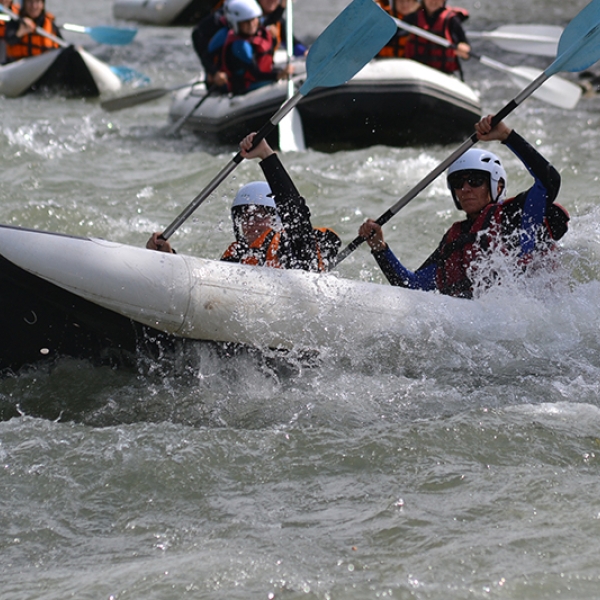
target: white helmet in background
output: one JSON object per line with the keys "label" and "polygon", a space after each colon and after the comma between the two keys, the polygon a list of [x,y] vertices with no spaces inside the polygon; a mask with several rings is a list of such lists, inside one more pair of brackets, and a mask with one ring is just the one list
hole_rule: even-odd
{"label": "white helmet in background", "polygon": [[[447,184],[456,205],[460,209],[460,205],[456,197],[454,189],[449,185],[448,178],[453,174],[462,171],[483,171],[489,175],[489,188],[491,197],[493,202],[502,202],[506,199],[507,177],[506,172],[498,156],[489,151],[478,149],[469,149],[448,168],[447,175]],[[498,192],[498,186],[501,181],[501,191]]]}
{"label": "white helmet in background", "polygon": [[256,0],[227,0],[225,7],[225,14],[226,18],[236,33],[238,33],[238,25],[240,22],[250,20],[254,18],[258,18],[262,16],[262,9]]}
{"label": "white helmet in background", "polygon": [[275,210],[276,206],[270,187],[266,182],[256,181],[243,186],[237,193],[232,204],[232,210],[238,207],[249,205],[261,206]]}

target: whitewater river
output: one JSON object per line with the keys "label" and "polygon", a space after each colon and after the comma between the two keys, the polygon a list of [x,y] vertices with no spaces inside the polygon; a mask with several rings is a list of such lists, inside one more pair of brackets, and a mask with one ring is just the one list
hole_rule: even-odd
{"label": "whitewater river", "polygon": [[[600,108],[600,98],[584,98],[569,112],[529,99],[507,120],[559,168],[563,182],[560,200],[572,215],[571,229],[561,243],[559,268],[551,275],[504,287],[471,303],[422,303],[416,293],[409,310],[383,333],[369,337],[369,325],[325,350],[318,364],[281,364],[245,354],[228,358],[203,345],[174,365],[144,365],[137,371],[117,371],[66,359],[51,369],[37,369],[0,379],[0,406],[5,416],[17,407],[24,415],[0,421],[0,597],[4,600],[340,599],[591,599],[600,597]],[[103,113],[98,100],[0,99],[0,223],[110,239],[143,247],[150,232],[165,227],[230,159],[232,148],[211,148],[189,133],[172,140],[164,138],[169,96],[119,113]],[[315,224],[333,226],[347,244],[363,220],[381,214],[455,149],[452,145],[429,148],[377,148],[328,154],[311,151],[282,157],[312,209]],[[69,35],[106,61],[143,71],[156,86],[185,82],[198,72],[187,29],[144,27],[132,45],[112,50]],[[385,226],[387,240],[409,267],[417,267],[458,215],[441,178]],[[171,239],[179,252],[217,259],[232,237],[228,205],[241,182],[261,177],[258,165],[245,162]],[[469,29],[479,31],[508,23],[567,24],[587,2],[463,0],[471,15]],[[520,90],[504,76],[472,60],[465,68],[467,81],[480,93],[484,112],[496,112]],[[60,21],[92,25],[112,22],[110,0],[47,0]],[[347,3],[298,0],[294,8],[298,35],[314,39]],[[361,247],[337,268],[338,276],[384,282],[372,256]],[[529,186],[530,178],[508,149],[493,145],[509,169],[509,195]],[[547,66],[552,60],[508,53],[476,41],[475,49],[511,65]]]}

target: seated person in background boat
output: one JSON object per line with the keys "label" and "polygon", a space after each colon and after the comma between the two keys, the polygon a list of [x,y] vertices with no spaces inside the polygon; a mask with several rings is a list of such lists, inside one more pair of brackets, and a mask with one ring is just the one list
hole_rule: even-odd
{"label": "seated person in background boat", "polygon": [[447,39],[455,45],[457,49],[447,48],[418,36],[411,34],[408,37],[405,48],[405,57],[412,59],[449,74],[458,74],[462,77],[462,73],[459,58],[467,60],[471,49],[464,30],[462,24],[468,17],[468,12],[462,8],[446,6],[446,0],[422,0],[420,9],[404,17],[404,21],[411,25],[415,26]]}
{"label": "seated person in background boat", "polygon": [[506,199],[507,176],[498,156],[486,150],[470,149],[452,164],[447,171],[447,183],[457,208],[466,213],[466,219],[454,223],[443,237],[435,252],[413,273],[400,263],[384,240],[381,228],[375,221],[368,220],[359,228],[359,235],[367,241],[378,264],[392,285],[421,290],[436,290],[443,294],[472,299],[475,290],[483,290],[500,281],[498,274],[491,265],[493,256],[500,254],[514,261],[518,272],[526,270],[536,256],[544,256],[567,231],[569,217],[565,210],[554,202],[560,188],[560,176],[554,167],[517,133],[502,122],[492,128],[489,116],[483,118],[476,126],[477,138],[483,141],[499,140],[510,148],[523,163],[535,180],[532,187],[512,198]]}
{"label": "seated person in background boat", "polygon": [[[225,8],[228,21],[232,27],[223,36],[223,29],[214,36],[209,45],[209,50],[213,52],[220,47],[220,68],[226,77],[228,91],[234,94],[242,94],[267,84],[289,76],[293,70],[290,64],[280,69],[274,67],[273,58],[276,42],[269,31],[259,23],[263,11],[255,0],[228,0]],[[220,41],[224,37],[221,47]]]}
{"label": "seated person in background boat", "polygon": [[[268,182],[257,181],[244,185],[237,193],[231,209],[235,239],[220,258],[224,261],[278,268],[327,271],[328,262],[335,257],[339,249],[341,239],[329,228],[313,228],[310,217],[310,210],[277,156],[265,140],[261,141],[255,149],[251,149],[254,136],[253,132],[240,143],[241,154],[247,159],[256,158],[261,159],[260,165]],[[159,233],[154,233],[145,246],[149,249],[172,252],[169,242],[160,239]]]}
{"label": "seated person in background boat", "polygon": [[216,7],[193,28],[191,35],[194,49],[200,60],[205,73],[206,83],[208,86],[217,85],[217,86],[226,84],[226,79],[219,80],[219,76],[215,80],[215,76],[219,71],[220,55],[220,51],[209,51],[209,45],[212,38],[223,28],[226,32],[229,28],[225,13],[224,2],[219,2]]}
{"label": "seated person in background boat", "polygon": [[[286,2],[291,0],[257,0],[262,9],[263,13],[260,24],[268,29],[276,42],[276,49],[281,45],[286,47],[286,21],[283,15],[286,7]],[[308,48],[294,36],[293,41],[294,41],[293,56],[303,56],[307,53]]]}
{"label": "seated person in background boat", "polygon": [[[5,36],[6,26],[6,22],[0,19],[0,64],[4,64],[6,61],[6,48],[4,40]],[[11,11],[17,16],[19,12],[19,7],[12,2],[12,0],[0,0],[0,5],[7,9]]]}
{"label": "seated person in background boat", "polygon": [[19,19],[7,22],[5,36],[7,61],[11,62],[26,57],[38,55],[52,49],[59,48],[58,44],[47,37],[35,32],[38,27],[50,34],[57,37],[61,37],[60,32],[54,21],[54,16],[45,10],[45,0],[24,0],[19,13]]}
{"label": "seated person in background boat", "polygon": [[[418,0],[378,0],[378,4],[393,17],[399,19],[403,19],[417,10],[422,6]],[[376,58],[400,58],[405,56],[405,46],[409,34],[399,27],[394,35],[378,54]]]}

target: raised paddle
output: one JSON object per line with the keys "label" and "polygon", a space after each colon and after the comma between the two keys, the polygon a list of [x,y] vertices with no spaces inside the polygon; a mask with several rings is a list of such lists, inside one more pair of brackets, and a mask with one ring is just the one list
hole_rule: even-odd
{"label": "raised paddle", "polygon": [[515,25],[504,25],[492,31],[477,32],[468,30],[467,35],[470,39],[480,39],[489,40],[502,49],[512,52],[542,56],[552,57],[556,56],[559,41],[563,31],[563,27],[550,25],[534,25],[519,24]]}
{"label": "raised paddle", "polygon": [[132,42],[138,30],[134,28],[124,28],[109,26],[100,26],[90,27],[68,23],[64,23],[61,27],[65,30],[77,33],[87,34],[95,41],[101,44],[114,45],[126,45]]}
{"label": "raised paddle", "polygon": [[[493,117],[492,124],[496,125],[508,115],[549,78],[556,73],[563,71],[575,72],[584,70],[600,59],[600,0],[592,0],[569,24],[565,29],[560,39],[557,58],[536,80],[531,83]],[[412,200],[455,161],[478,141],[474,132],[465,142],[375,221],[380,225],[384,225],[402,208]],[[335,260],[331,262],[330,269],[336,266],[364,242],[364,238],[358,236],[339,253]]]}
{"label": "raised paddle", "polygon": [[[572,109],[577,105],[583,91],[580,86],[560,78],[556,77],[547,81],[533,93],[536,98],[559,108]],[[520,86],[527,85],[541,75],[541,70],[524,66],[512,67],[485,56],[478,55],[471,51],[470,56],[478,60],[485,65],[508,74],[516,85]],[[454,44],[447,39],[415,26],[410,25],[399,19],[394,19],[399,28],[447,48],[455,48]]]}
{"label": "raised paddle", "polygon": [[140,90],[127,95],[109,99],[101,102],[101,107],[108,112],[117,111],[134,106],[160,98],[174,91],[188,87],[192,87],[201,83],[200,79],[195,81],[168,87],[160,87]]}
{"label": "raised paddle", "polygon": [[[255,146],[273,130],[285,115],[297,105],[301,98],[317,87],[332,87],[344,84],[372,59],[392,36],[396,28],[392,19],[372,0],[353,0],[320,35],[311,46],[306,61],[307,77],[297,93],[283,104],[275,114],[257,133],[254,139]],[[163,239],[167,240],[244,159],[239,151],[235,156],[207,186],[165,230],[162,234]]]}
{"label": "raised paddle", "polygon": [[[294,108],[284,117],[279,124],[279,149],[285,152],[290,151],[305,151],[306,147],[301,119],[298,110]],[[294,50],[293,29],[293,17],[292,0],[288,0],[286,6],[286,49],[289,65],[292,59]],[[293,98],[294,93],[294,83],[292,77],[288,76],[288,82],[287,99]]]}

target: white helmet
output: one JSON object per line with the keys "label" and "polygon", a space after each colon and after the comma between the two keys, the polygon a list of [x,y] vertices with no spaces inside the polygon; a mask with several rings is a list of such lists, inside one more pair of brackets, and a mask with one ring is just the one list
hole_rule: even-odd
{"label": "white helmet", "polygon": [[266,182],[260,181],[255,181],[243,186],[237,193],[232,204],[232,210],[238,207],[249,205],[254,205],[266,207],[275,210],[276,206],[270,187]]}
{"label": "white helmet", "polygon": [[251,20],[262,16],[262,9],[256,0],[227,0],[225,7],[225,14],[226,18],[236,33],[238,33],[238,24],[243,21]]}
{"label": "white helmet", "polygon": [[[488,151],[477,149],[469,149],[448,168],[447,174],[447,183],[457,208],[461,208],[454,191],[448,182],[448,178],[454,173],[462,171],[485,171],[489,176],[489,188],[491,197],[493,202],[501,202],[506,198],[507,178],[506,172],[498,156]],[[501,189],[498,193],[498,184],[502,181]]]}

